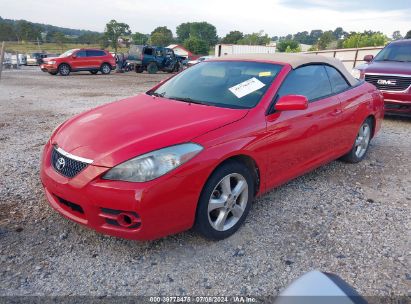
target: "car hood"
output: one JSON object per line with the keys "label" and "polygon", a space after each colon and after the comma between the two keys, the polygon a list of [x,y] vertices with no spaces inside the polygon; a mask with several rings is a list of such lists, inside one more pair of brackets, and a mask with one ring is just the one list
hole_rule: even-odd
{"label": "car hood", "polygon": [[411,62],[404,62],[384,61],[373,61],[372,63],[366,64],[364,68],[361,69],[366,73],[390,74],[409,75],[411,75]]}
{"label": "car hood", "polygon": [[194,104],[141,94],[141,95],[108,104],[78,115],[69,120],[59,127],[51,139],[52,144],[57,145],[65,151],[84,158],[92,159],[94,165],[112,167],[126,160],[151,151],[176,144],[188,142],[201,135],[241,119],[247,114],[249,110],[223,108]]}
{"label": "car hood", "polygon": [[59,57],[46,57],[48,58],[44,58],[42,59],[44,63],[46,63],[50,61],[59,59]]}

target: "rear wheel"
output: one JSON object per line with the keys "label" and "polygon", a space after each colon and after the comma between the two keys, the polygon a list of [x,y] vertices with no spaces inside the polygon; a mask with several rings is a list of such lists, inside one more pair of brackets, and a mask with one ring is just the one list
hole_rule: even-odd
{"label": "rear wheel", "polygon": [[147,69],[148,73],[152,74],[156,74],[158,71],[158,67],[156,63],[152,62],[147,66]]}
{"label": "rear wheel", "polygon": [[371,118],[367,118],[363,123],[360,128],[355,141],[352,148],[350,152],[341,158],[343,160],[350,163],[357,163],[363,160],[368,150],[372,132],[373,126]]}
{"label": "rear wheel", "polygon": [[105,63],[103,63],[100,69],[101,73],[106,75],[109,74],[110,74],[111,70],[111,68],[109,64]]}
{"label": "rear wheel", "polygon": [[210,177],[203,189],[197,209],[195,228],[198,232],[208,239],[219,240],[229,237],[237,231],[244,221],[250,209],[253,198],[254,188],[253,178],[247,167],[240,163],[235,161],[228,161],[216,170]]}
{"label": "rear wheel", "polygon": [[68,76],[70,73],[70,66],[68,64],[64,64],[64,63],[59,66],[58,71],[59,72],[61,76]]}

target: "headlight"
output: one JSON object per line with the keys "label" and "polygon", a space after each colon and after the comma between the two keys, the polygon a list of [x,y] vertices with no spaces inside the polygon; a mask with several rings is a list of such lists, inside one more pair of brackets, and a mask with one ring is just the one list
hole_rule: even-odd
{"label": "headlight", "polygon": [[52,61],[48,61],[48,63],[53,65],[54,64],[57,62],[53,60]]}
{"label": "headlight", "polygon": [[114,167],[107,172],[103,177],[103,179],[112,180],[117,180],[133,182],[144,182],[152,180],[165,174],[176,168],[189,160],[199,153],[203,148],[202,146],[192,143],[187,143],[161,149],[136,157]]}
{"label": "headlight", "polygon": [[359,79],[360,79],[361,75],[361,71],[357,69],[353,68],[355,69],[352,69],[351,73],[354,78]]}

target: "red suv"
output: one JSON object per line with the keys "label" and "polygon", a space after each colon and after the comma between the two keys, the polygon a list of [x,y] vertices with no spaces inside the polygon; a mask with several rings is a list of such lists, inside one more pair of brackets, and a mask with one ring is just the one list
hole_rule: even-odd
{"label": "red suv", "polygon": [[411,116],[411,39],[395,41],[389,44],[374,57],[371,54],[364,57],[366,64],[357,68],[357,72],[360,78],[375,85],[384,95],[385,103],[385,112],[388,114],[395,114],[405,116]]}
{"label": "red suv", "polygon": [[68,76],[70,72],[85,71],[89,71],[93,74],[97,74],[100,70],[102,74],[108,74],[115,69],[116,65],[115,59],[108,51],[96,49],[73,49],[67,51],[59,56],[60,57],[45,58],[40,66],[41,70],[55,76],[59,73],[63,76]]}

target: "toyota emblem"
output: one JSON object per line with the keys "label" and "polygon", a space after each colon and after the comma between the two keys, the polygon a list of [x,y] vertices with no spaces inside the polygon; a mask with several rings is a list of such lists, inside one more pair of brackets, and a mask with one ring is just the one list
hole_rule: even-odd
{"label": "toyota emblem", "polygon": [[65,167],[66,163],[64,158],[60,157],[61,158],[58,158],[55,164],[57,170],[61,171],[64,167]]}

